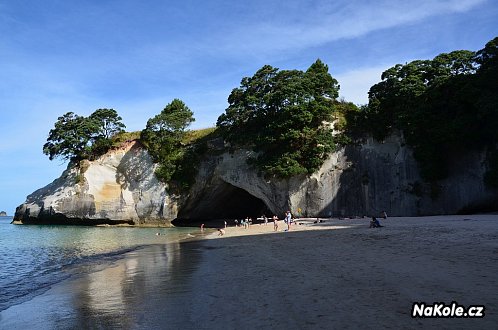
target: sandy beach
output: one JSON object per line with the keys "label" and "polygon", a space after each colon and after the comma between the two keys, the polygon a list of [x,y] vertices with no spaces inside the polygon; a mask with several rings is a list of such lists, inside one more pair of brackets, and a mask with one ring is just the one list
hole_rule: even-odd
{"label": "sandy beach", "polygon": [[[314,220],[298,220],[289,232],[284,232],[284,222],[280,221],[279,232],[273,232],[273,225],[252,225],[249,229],[229,227],[221,238],[216,231],[204,240],[152,246],[130,253],[123,259],[93,272],[75,276],[53,287],[42,295],[0,313],[0,329],[43,328],[196,329],[264,329],[401,328],[495,329],[498,321],[498,215],[446,216],[380,219],[384,228],[368,228],[369,219],[327,219],[315,225]],[[485,305],[484,318],[411,318],[413,302],[456,304],[466,307],[478,305]]]}

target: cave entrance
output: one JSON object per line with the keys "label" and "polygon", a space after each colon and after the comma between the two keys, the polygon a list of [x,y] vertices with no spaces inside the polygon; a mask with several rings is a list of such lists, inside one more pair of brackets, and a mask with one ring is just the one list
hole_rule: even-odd
{"label": "cave entrance", "polygon": [[270,217],[271,211],[263,201],[244,190],[224,182],[215,188],[204,194],[194,201],[191,201],[185,209],[179,211],[178,217],[172,224],[179,225],[190,223],[195,223],[203,221],[219,220],[226,219],[224,220],[242,219],[250,216],[254,220],[264,214]]}

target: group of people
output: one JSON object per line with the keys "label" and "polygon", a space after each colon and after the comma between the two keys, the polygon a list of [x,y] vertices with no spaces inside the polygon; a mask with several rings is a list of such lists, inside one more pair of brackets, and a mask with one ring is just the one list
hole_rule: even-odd
{"label": "group of people", "polygon": [[[235,218],[234,223],[235,227],[243,226],[247,230],[253,223],[253,219],[250,217],[245,217],[247,218],[239,220]],[[284,221],[287,227],[285,231],[289,231],[290,227],[293,222],[292,215],[290,211],[286,211],[285,214]],[[274,231],[278,231],[279,225],[279,218],[274,214],[271,219],[273,222],[274,227]],[[269,219],[266,215],[262,215],[261,217],[256,220],[263,220],[264,225],[268,225]],[[219,236],[223,236],[225,233],[225,229],[221,228],[217,230],[219,231]],[[227,228],[227,223],[228,222],[224,221],[224,228]],[[201,232],[205,228],[203,223],[201,226]]]}
{"label": "group of people", "polygon": [[[290,231],[292,223],[293,223],[293,219],[292,215],[290,211],[285,212],[284,222],[287,228],[283,231]],[[372,216],[369,227],[372,228],[378,228],[383,227],[376,216]],[[253,222],[251,217],[247,217],[244,219],[240,220],[240,225],[247,229]],[[279,218],[274,214],[272,218],[274,226],[274,231],[278,231],[279,225]],[[227,221],[224,221],[224,228],[218,228],[218,236],[223,236],[227,227]],[[260,219],[259,217],[258,220],[262,219],[264,224],[267,225],[269,220],[267,216],[263,215]],[[385,220],[387,219],[387,215],[386,211],[382,211],[379,216]],[[239,227],[239,220],[235,219],[234,221],[235,227]],[[201,224],[201,231],[205,230],[204,229],[204,224]]]}
{"label": "group of people", "polygon": [[[246,229],[250,227],[249,226],[253,224],[253,219],[250,217],[246,217],[245,219],[241,219],[240,222],[240,226],[242,226]],[[265,225],[269,224],[268,223],[268,217],[265,215],[264,214],[261,218],[257,218],[257,220],[262,220]],[[239,220],[237,219],[234,220],[235,227],[239,227]],[[277,216],[273,216],[273,220],[277,219],[278,220]]]}
{"label": "group of people", "polygon": [[[246,219],[241,219],[240,221],[240,225],[244,227],[245,229],[249,228],[250,225],[252,225],[252,218],[248,217],[244,218]],[[235,227],[237,227],[239,226],[239,222],[236,218],[234,221]]]}
{"label": "group of people", "polygon": [[[292,223],[293,223],[293,219],[292,215],[290,211],[285,212],[284,222],[287,228],[283,231],[290,231]],[[247,229],[252,225],[253,221],[251,217],[247,217],[240,220],[240,225]],[[372,228],[378,228],[383,227],[376,216],[372,216],[369,227]],[[278,231],[279,225],[279,218],[275,215],[273,215],[272,219],[274,226],[274,231]],[[227,221],[224,221],[224,228],[219,228],[218,231],[219,232],[218,236],[223,236],[227,227]],[[262,219],[264,224],[267,225],[269,220],[267,216],[263,215],[260,219],[259,217],[258,220]],[[380,218],[387,219],[387,214],[385,210],[380,213]],[[239,227],[239,220],[235,219],[234,221],[235,227]],[[201,225],[201,231],[205,230],[204,229],[204,224]]]}

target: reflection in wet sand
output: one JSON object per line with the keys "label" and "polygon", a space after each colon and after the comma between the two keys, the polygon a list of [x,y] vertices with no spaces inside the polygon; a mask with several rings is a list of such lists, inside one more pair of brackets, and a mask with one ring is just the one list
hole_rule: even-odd
{"label": "reflection in wet sand", "polygon": [[3,326],[34,328],[107,328],[134,329],[169,323],[185,306],[178,305],[178,296],[190,291],[189,280],[199,260],[200,249],[194,247],[201,243],[191,242],[184,245],[177,243],[150,246],[128,253],[125,258],[101,270],[80,275],[76,278],[60,283],[44,294],[18,306],[14,306],[0,313],[0,320]]}

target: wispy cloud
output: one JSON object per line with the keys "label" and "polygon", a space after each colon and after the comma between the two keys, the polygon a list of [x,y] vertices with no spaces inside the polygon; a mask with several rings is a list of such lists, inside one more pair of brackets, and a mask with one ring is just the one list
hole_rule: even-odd
{"label": "wispy cloud", "polygon": [[[223,51],[232,54],[236,52],[253,54],[303,49],[343,39],[359,37],[375,31],[412,23],[431,17],[440,15],[467,11],[487,1],[488,0],[453,0],[435,1],[431,0],[413,1],[344,1],[340,2],[320,1],[316,2],[314,6],[304,5],[296,5],[297,1],[272,9],[281,13],[271,15],[263,15],[263,19],[254,19],[252,23],[239,27],[234,27],[231,33],[219,36],[215,39],[217,48],[223,45]],[[257,15],[260,11],[256,11],[253,15]]]}

